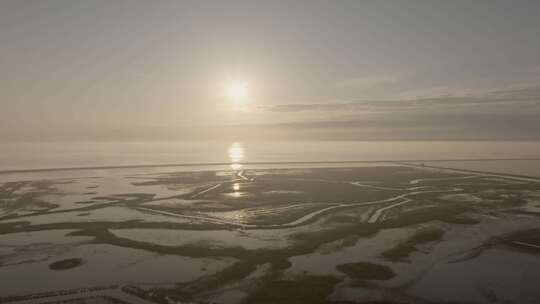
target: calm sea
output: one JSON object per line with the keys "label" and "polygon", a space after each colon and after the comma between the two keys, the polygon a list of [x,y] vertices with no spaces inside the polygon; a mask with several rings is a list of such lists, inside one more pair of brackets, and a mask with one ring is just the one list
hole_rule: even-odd
{"label": "calm sea", "polygon": [[[33,143],[0,143],[0,171],[8,170],[79,167],[175,164],[232,162],[236,163],[257,162],[342,161],[414,160],[481,159],[506,158],[540,158],[540,142],[462,141],[347,141],[293,142],[289,141],[279,142],[219,142],[166,142],[96,143],[87,142],[81,143],[67,142]],[[540,161],[492,161],[490,162],[454,162],[455,167],[540,176]],[[452,163],[445,162],[441,165],[452,167]]]}

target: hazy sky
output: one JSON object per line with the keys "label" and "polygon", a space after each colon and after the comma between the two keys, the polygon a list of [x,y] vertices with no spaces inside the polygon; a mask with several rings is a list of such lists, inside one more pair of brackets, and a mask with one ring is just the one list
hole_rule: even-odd
{"label": "hazy sky", "polygon": [[[6,140],[156,140],[221,138],[244,139],[273,139],[282,137],[301,139],[540,139],[540,1],[451,0],[341,1],[240,1],[0,0],[0,138]],[[223,96],[224,86],[231,83],[246,83],[249,94],[239,107]]]}

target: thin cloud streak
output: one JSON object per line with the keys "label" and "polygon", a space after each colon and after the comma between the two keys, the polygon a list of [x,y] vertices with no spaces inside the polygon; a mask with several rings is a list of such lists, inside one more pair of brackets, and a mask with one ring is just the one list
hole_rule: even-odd
{"label": "thin cloud streak", "polygon": [[437,107],[462,107],[483,105],[487,106],[504,105],[540,105],[540,85],[521,88],[511,88],[504,90],[496,90],[483,93],[472,93],[459,96],[451,95],[424,98],[410,99],[380,100],[369,100],[331,103],[297,104],[284,104],[266,107],[261,107],[267,111],[280,112],[322,111],[362,111],[378,109],[394,110],[403,109],[423,109]]}

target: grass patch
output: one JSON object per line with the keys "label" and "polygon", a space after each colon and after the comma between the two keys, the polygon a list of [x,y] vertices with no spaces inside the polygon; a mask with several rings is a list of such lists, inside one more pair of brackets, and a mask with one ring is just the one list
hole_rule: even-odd
{"label": "grass patch", "polygon": [[337,270],[348,275],[350,277],[355,279],[366,280],[387,280],[392,278],[396,275],[389,267],[382,265],[375,264],[367,262],[360,262],[356,263],[351,263],[341,264],[336,267]]}

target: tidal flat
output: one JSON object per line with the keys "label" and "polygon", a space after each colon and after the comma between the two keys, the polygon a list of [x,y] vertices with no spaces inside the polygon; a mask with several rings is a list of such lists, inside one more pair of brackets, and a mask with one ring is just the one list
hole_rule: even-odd
{"label": "tidal flat", "polygon": [[540,303],[540,226],[540,179],[516,175],[440,168],[418,164],[382,163],[373,166],[318,168],[278,168],[181,172],[134,172],[112,175],[13,180],[0,185],[0,303],[207,303],[228,304],[261,303]]}

